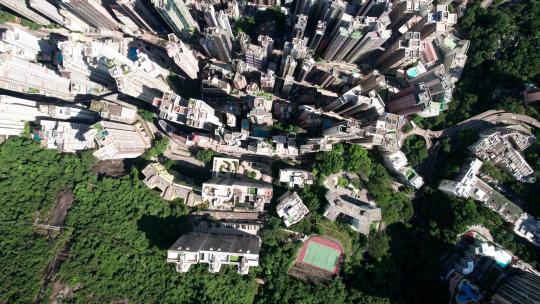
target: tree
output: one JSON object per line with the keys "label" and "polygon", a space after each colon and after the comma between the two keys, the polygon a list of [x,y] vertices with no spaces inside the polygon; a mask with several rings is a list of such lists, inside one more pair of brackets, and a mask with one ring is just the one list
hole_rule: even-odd
{"label": "tree", "polygon": [[343,145],[339,144],[334,147],[333,151],[323,152],[317,155],[317,162],[315,166],[316,172],[320,175],[326,176],[342,171],[345,165],[345,161],[343,155],[344,149]]}
{"label": "tree", "polygon": [[206,164],[210,162],[214,156],[214,151],[213,151],[209,149],[202,149],[198,151],[196,155],[196,159]]}
{"label": "tree", "polygon": [[348,148],[346,158],[346,162],[345,167],[347,171],[351,172],[355,172],[359,173],[364,176],[369,176],[371,173],[371,160],[366,149],[359,145],[351,144]]}
{"label": "tree", "polygon": [[[384,234],[376,234],[372,236],[368,239],[367,248],[369,253],[372,257],[376,259],[380,259],[385,256],[386,256],[390,248],[389,244],[390,238],[389,236],[383,233]],[[372,233],[374,232],[373,230]]]}
{"label": "tree", "polygon": [[138,109],[137,112],[144,120],[149,122],[153,122],[154,113],[144,109]]}
{"label": "tree", "polygon": [[169,144],[169,138],[164,136],[164,137],[154,140],[154,141],[151,148],[145,153],[145,158],[148,159],[154,158],[159,156],[162,155],[167,148]]}
{"label": "tree", "polygon": [[405,141],[402,147],[402,150],[405,154],[411,167],[416,167],[422,163],[428,156],[428,152],[425,140],[420,136],[409,136]]}

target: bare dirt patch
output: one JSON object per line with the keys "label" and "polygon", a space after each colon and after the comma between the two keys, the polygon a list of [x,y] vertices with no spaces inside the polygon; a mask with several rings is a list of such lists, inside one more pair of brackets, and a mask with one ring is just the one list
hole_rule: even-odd
{"label": "bare dirt patch", "polygon": [[72,287],[67,286],[62,280],[56,280],[53,284],[50,298],[50,302],[54,304],[57,303],[62,303],[64,298],[65,299],[70,299],[74,297],[74,295],[75,291],[76,291],[82,287],[83,286],[79,283]]}
{"label": "bare dirt patch", "polygon": [[309,281],[317,284],[324,283],[332,280],[336,276],[332,273],[324,270],[301,262],[296,262],[291,269],[290,268],[288,274],[298,279],[305,281]]}
{"label": "bare dirt patch", "polygon": [[63,189],[58,192],[56,198],[56,202],[55,206],[46,223],[55,226],[59,226],[63,224],[66,216],[69,209],[72,205],[74,201],[74,192],[70,189]]}
{"label": "bare dirt patch", "polygon": [[118,160],[105,160],[99,161],[96,163],[91,167],[92,171],[98,173],[98,174],[110,177],[117,177],[122,176],[126,174],[124,163],[122,159]]}

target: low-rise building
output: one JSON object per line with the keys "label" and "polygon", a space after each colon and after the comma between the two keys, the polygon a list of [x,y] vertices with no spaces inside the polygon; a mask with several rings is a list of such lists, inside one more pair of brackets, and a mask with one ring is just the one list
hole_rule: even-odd
{"label": "low-rise building", "polygon": [[41,104],[37,107],[42,116],[50,117],[56,119],[65,120],[69,120],[71,119],[79,121],[84,121],[93,122],[97,117],[97,113],[94,112],[85,108],[81,105],[67,106],[61,106],[45,104]]}
{"label": "low-rise building", "polygon": [[240,160],[231,158],[213,157],[213,162],[212,175],[215,177],[236,177],[239,172],[240,168]]}
{"label": "low-rise building", "polygon": [[348,218],[351,228],[356,231],[365,235],[369,235],[371,229],[378,229],[379,224],[382,219],[381,209],[368,203],[366,203],[352,197],[345,195],[332,198],[327,194],[328,203],[325,208],[324,216],[331,221],[335,221],[340,216],[344,216]]}
{"label": "low-rise building", "polygon": [[202,191],[203,202],[208,203],[208,210],[244,210],[260,212],[264,210],[264,205],[270,202],[273,192],[272,185],[264,182],[242,178],[238,179],[234,179],[229,177],[214,177],[203,184]]}
{"label": "low-rise building", "polygon": [[172,200],[176,198],[181,198],[186,205],[191,206],[195,206],[203,202],[201,196],[194,192],[192,187],[186,186],[175,182],[174,176],[167,171],[164,166],[158,163],[151,163],[142,170],[142,173],[145,177],[143,181],[146,186],[152,189],[157,188],[161,191],[161,197],[166,200]]}
{"label": "low-rise building", "polygon": [[102,118],[123,123],[129,124],[133,124],[137,119],[137,108],[129,104],[117,101],[116,102],[112,102],[102,99],[98,100],[92,100],[90,105],[90,109],[99,113]]}
{"label": "low-rise building", "polygon": [[167,262],[176,264],[176,270],[181,273],[187,272],[192,265],[202,263],[209,264],[209,272],[216,273],[220,271],[222,265],[238,265],[238,273],[243,275],[248,274],[250,267],[255,267],[259,265],[259,254],[261,246],[261,239],[257,236],[247,235],[243,236],[231,235],[222,235],[193,233],[189,233],[181,236],[170,248],[167,252]]}
{"label": "low-rise building", "polygon": [[288,227],[298,222],[304,218],[309,212],[308,208],[304,205],[301,199],[296,192],[292,192],[288,191],[277,199],[278,204],[276,207],[277,214],[282,218],[286,227]]}
{"label": "low-rise building", "polygon": [[464,275],[469,275],[474,271],[476,262],[479,256],[484,256],[489,257],[495,260],[498,265],[503,269],[513,262],[513,255],[502,248],[495,244],[474,238],[466,237],[462,240],[460,247],[462,248],[463,252],[454,264],[455,270]]}
{"label": "low-rise building", "polygon": [[270,126],[273,124],[272,107],[273,102],[272,99],[271,94],[265,93],[259,93],[257,97],[254,98],[250,104],[251,110],[248,114],[248,118],[251,123],[259,125]]}
{"label": "low-rise building", "polygon": [[315,179],[313,174],[309,171],[296,169],[292,168],[286,169],[280,169],[279,181],[286,184],[291,188],[295,186],[302,188],[306,185],[310,185],[313,184]]}
{"label": "low-rise building", "polygon": [[273,151],[274,155],[281,157],[293,157],[298,156],[299,152],[297,145],[297,141],[295,137],[291,137],[283,135],[277,135],[272,137],[272,141]]}

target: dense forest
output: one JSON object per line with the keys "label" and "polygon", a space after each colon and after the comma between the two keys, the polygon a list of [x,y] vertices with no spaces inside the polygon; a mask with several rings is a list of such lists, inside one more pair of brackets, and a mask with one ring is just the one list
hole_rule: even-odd
{"label": "dense forest", "polygon": [[[379,303],[400,302],[417,303],[428,296],[436,303],[446,301],[445,287],[439,280],[439,259],[453,250],[453,240],[470,224],[483,223],[492,229],[503,244],[527,260],[533,262],[538,260],[538,254],[514,237],[496,215],[471,201],[452,198],[428,189],[426,195],[412,203],[407,191],[393,191],[391,175],[376,161],[378,157],[357,146],[341,146],[334,151],[321,154],[314,166],[330,174],[344,169],[356,172],[362,177],[361,181],[381,205],[387,226],[385,233],[373,233],[369,239],[350,230],[345,224],[327,222],[317,211],[292,228],[303,233],[341,233],[348,253],[341,277],[326,286],[313,285],[288,277],[287,271],[298,247],[297,243],[288,241],[287,234],[281,230],[281,222],[271,211],[268,225],[263,234],[263,248],[260,267],[248,276],[238,276],[233,268],[227,268],[219,274],[209,274],[204,264],[195,267],[187,274],[177,274],[171,265],[165,263],[166,250],[178,236],[189,230],[186,219],[187,209],[180,201],[164,202],[155,191],[147,189],[141,181],[138,169],[142,164],[133,164],[129,173],[122,178],[107,178],[93,173],[90,168],[94,161],[90,153],[79,155],[62,155],[50,150],[43,150],[29,139],[11,138],[0,146],[0,194],[4,198],[1,214],[0,262],[9,280],[0,281],[0,299],[12,303],[29,303],[38,295],[46,300],[60,287],[73,290],[65,302],[108,302],[126,299],[132,302],[192,303]],[[60,189],[73,189],[75,199],[64,224],[66,228],[60,235],[47,235],[31,224],[46,221]],[[324,189],[317,184],[299,193],[312,210],[319,210],[324,201]],[[66,255],[52,282],[44,281],[46,268],[61,250]],[[257,277],[265,284],[256,284]],[[40,293],[42,284],[47,287]],[[414,206],[416,215],[412,218]]]}

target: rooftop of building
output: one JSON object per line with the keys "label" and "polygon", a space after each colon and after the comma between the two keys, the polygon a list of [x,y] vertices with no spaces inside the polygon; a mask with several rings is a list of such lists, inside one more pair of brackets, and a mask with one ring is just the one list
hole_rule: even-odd
{"label": "rooftop of building", "polygon": [[260,237],[248,235],[237,236],[239,235],[219,235],[195,233],[188,233],[183,235],[171,246],[169,250],[192,252],[209,251],[237,254],[253,254],[258,255],[260,251],[261,243]]}

